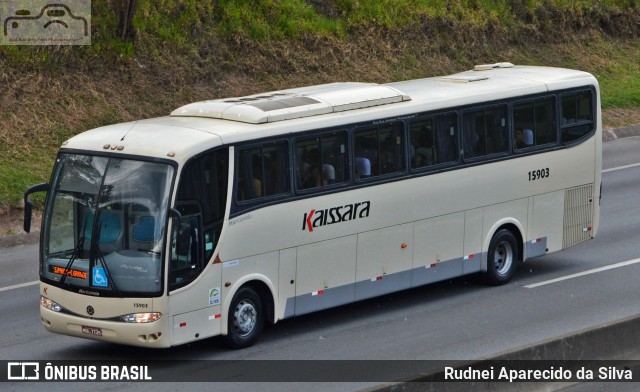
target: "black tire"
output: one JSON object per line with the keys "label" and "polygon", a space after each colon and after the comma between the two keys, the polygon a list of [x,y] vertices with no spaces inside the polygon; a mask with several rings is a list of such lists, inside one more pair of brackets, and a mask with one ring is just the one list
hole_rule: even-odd
{"label": "black tire", "polygon": [[504,284],[510,281],[516,270],[519,262],[520,246],[515,236],[510,230],[502,229],[494,235],[490,243],[487,258],[487,270],[485,274],[485,279],[488,284],[496,286]]}
{"label": "black tire", "polygon": [[239,349],[249,347],[256,343],[264,325],[264,308],[260,296],[250,287],[242,287],[234,296],[229,310],[227,340],[229,346],[235,349]]}

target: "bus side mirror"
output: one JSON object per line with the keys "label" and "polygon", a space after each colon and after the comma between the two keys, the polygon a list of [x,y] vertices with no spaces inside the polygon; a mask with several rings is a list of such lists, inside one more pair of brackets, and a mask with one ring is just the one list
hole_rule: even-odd
{"label": "bus side mirror", "polygon": [[27,233],[29,233],[31,229],[32,211],[33,203],[30,201],[26,201],[24,213],[24,215],[23,230]]}
{"label": "bus side mirror", "polygon": [[32,201],[28,200],[28,196],[33,193],[40,192],[48,192],[50,188],[50,184],[39,184],[31,187],[25,191],[24,196],[24,206],[25,204],[24,217],[23,228],[25,232],[29,233],[31,229],[31,225],[33,205]]}

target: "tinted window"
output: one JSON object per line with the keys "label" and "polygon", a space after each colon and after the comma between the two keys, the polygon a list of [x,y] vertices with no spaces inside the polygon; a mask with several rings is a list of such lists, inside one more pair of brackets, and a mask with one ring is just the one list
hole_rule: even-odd
{"label": "tinted window", "polygon": [[289,164],[288,143],[285,141],[279,141],[241,149],[239,153],[239,161],[237,177],[237,192],[236,197],[238,201],[245,201],[287,193],[289,192]]}
{"label": "tinted window", "polygon": [[404,159],[403,128],[402,124],[386,124],[376,128],[359,131],[355,132],[354,162],[355,178],[360,179],[398,172],[404,171]]}
{"label": "tinted window", "polygon": [[551,97],[520,103],[514,105],[514,130],[513,139],[514,149],[521,149],[548,144],[555,144],[557,140],[555,113],[555,100]]}
{"label": "tinted window", "polygon": [[457,160],[457,145],[456,118],[455,114],[450,114],[433,118],[415,120],[410,125],[410,140],[409,151],[412,170],[433,165],[455,161]]}
{"label": "tinted window", "polygon": [[297,190],[311,189],[343,182],[348,181],[348,173],[347,136],[346,132],[339,132],[302,139],[296,141],[296,153],[297,163],[296,174]]}
{"label": "tinted window", "polygon": [[507,111],[505,106],[498,106],[496,107],[483,109],[465,113],[463,129],[464,157],[469,158],[479,157],[508,151],[507,120]]}
{"label": "tinted window", "polygon": [[593,113],[592,95],[591,91],[583,91],[578,93],[566,94],[561,97],[561,115],[562,121],[561,126],[562,142],[569,142],[580,138],[591,132],[594,126]]}

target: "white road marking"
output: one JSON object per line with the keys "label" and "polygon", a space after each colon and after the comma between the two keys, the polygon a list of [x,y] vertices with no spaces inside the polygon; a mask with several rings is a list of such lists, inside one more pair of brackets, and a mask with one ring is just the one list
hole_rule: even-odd
{"label": "white road marking", "polygon": [[585,271],[578,273],[541,282],[533,284],[522,286],[525,288],[533,288],[542,286],[578,277],[596,273],[625,266],[640,263],[640,258],[635,259],[622,262]]}
{"label": "white road marking", "polygon": [[26,287],[38,284],[41,282],[39,281],[34,281],[30,282],[14,285],[0,288],[0,292],[7,291],[20,288]]}
{"label": "white road marking", "polygon": [[633,164],[616,167],[608,169],[602,170],[602,173],[605,173],[620,170],[635,167],[640,166],[640,163],[635,163],[637,164]]}

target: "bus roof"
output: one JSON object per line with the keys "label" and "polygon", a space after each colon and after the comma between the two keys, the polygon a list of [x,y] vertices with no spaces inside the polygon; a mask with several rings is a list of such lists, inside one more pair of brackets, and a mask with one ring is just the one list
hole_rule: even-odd
{"label": "bus roof", "polygon": [[333,127],[378,119],[400,117],[415,113],[424,112],[524,95],[540,93],[583,85],[597,85],[596,79],[588,73],[569,69],[532,66],[515,66],[509,63],[478,65],[472,70],[451,75],[384,84],[362,83],[335,83],[269,92],[245,97],[219,99],[193,103],[174,110],[170,116],[107,126],[85,132],[68,140],[62,147],[85,150],[110,150],[130,154],[169,158],[181,161],[196,153],[223,144],[231,144],[259,138],[289,134],[300,131]]}

